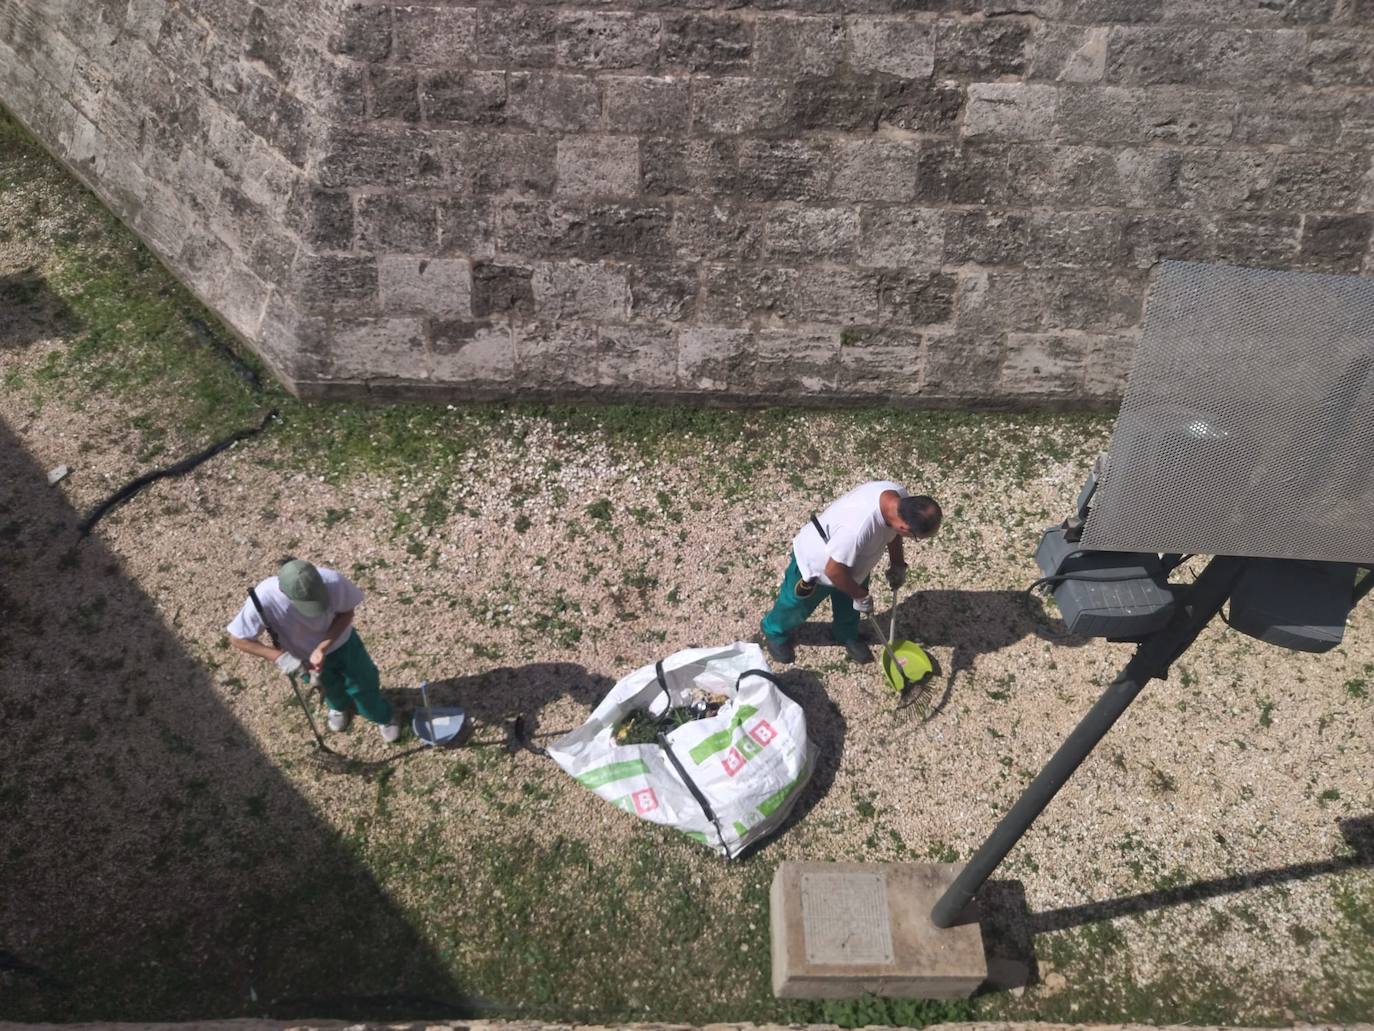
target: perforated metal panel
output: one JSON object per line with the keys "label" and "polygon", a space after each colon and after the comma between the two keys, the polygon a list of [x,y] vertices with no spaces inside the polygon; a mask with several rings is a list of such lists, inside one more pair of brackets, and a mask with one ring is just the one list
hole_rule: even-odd
{"label": "perforated metal panel", "polygon": [[1151,282],[1142,337],[1113,436],[1108,469],[1099,486],[1082,542],[1086,548],[1365,562],[1374,560],[1374,280],[1357,277],[1284,272],[1166,261],[1156,268]]}

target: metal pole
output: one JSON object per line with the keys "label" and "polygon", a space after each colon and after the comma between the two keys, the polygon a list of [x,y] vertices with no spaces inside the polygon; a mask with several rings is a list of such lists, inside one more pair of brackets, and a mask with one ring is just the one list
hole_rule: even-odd
{"label": "metal pole", "polygon": [[970,900],[1151,678],[1165,678],[1172,662],[1182,655],[1225,603],[1246,560],[1218,555],[1199,575],[1168,625],[1142,642],[1128,664],[1102,695],[995,828],[934,907],[930,916],[935,927],[946,928],[956,924]]}

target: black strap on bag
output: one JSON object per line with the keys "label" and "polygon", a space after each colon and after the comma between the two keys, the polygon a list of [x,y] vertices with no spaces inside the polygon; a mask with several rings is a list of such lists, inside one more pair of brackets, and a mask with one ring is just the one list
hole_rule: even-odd
{"label": "black strap on bag", "polygon": [[767,680],[777,687],[781,693],[790,698],[787,693],[778,677],[769,671],[757,669],[752,669],[742,672],[737,679],[736,690],[738,693],[739,685],[745,677],[756,676]]}
{"label": "black strap on bag", "polygon": [[726,860],[735,858],[725,840],[722,827],[709,802],[690,776],[683,765],[676,756],[664,732],[659,732],[658,740],[671,764],[681,778],[709,821],[715,826],[721,846],[725,850]]}
{"label": "black strap on bag", "polygon": [[668,687],[666,676],[662,660],[658,660],[655,665],[655,675],[658,683],[664,694],[666,703],[665,714],[667,710],[672,708],[672,697]]}
{"label": "black strap on bag", "polygon": [[[660,731],[657,736],[658,741],[670,762],[709,821],[715,826],[721,846],[725,849],[727,861],[733,857],[725,840],[720,823],[704,794],[699,789],[675,754],[664,732]],[[655,673],[656,679],[665,696],[666,706],[665,713],[672,708],[672,697],[668,685],[662,659],[655,662]]]}
{"label": "black strap on bag", "polygon": [[829,538],[827,533],[820,523],[816,515],[813,513],[810,519],[811,523],[816,529],[822,541],[828,544]]}
{"label": "black strap on bag", "polygon": [[[720,822],[709,802],[675,754],[663,731],[658,736],[658,741],[670,762],[707,818],[717,830],[718,838],[728,861],[736,858],[726,842]],[[766,679],[782,690],[782,684],[776,676],[765,670],[752,669],[744,671],[736,679],[736,693],[744,677],[757,676]],[[660,659],[655,665],[656,679],[663,691],[670,708],[672,702],[662,662]]]}

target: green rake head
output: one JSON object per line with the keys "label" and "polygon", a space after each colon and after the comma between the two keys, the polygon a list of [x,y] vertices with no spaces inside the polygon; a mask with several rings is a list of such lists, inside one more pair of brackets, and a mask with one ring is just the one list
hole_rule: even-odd
{"label": "green rake head", "polygon": [[891,658],[885,648],[881,654],[884,678],[887,685],[899,698],[899,709],[909,705],[915,708],[922,719],[928,718],[932,691],[931,684],[934,665],[929,655],[918,645],[909,641],[897,641],[891,648]]}

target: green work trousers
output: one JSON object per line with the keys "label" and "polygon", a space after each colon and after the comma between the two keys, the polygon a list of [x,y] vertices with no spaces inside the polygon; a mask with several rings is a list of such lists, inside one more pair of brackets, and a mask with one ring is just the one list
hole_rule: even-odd
{"label": "green work trousers", "polygon": [[852,600],[846,593],[818,582],[808,595],[802,596],[797,593],[797,587],[802,582],[796,559],[792,556],[777,599],[772,609],[764,618],[761,625],[766,636],[779,643],[789,640],[793,633],[812,613],[825,598],[830,597],[832,613],[831,633],[835,641],[842,644],[857,640],[859,636],[859,615],[853,606]]}
{"label": "green work trousers", "polygon": [[317,676],[329,709],[344,711],[354,708],[362,716],[375,724],[388,724],[392,716],[392,705],[381,695],[379,674],[358,633],[355,629],[344,644],[326,656],[322,667]]}

